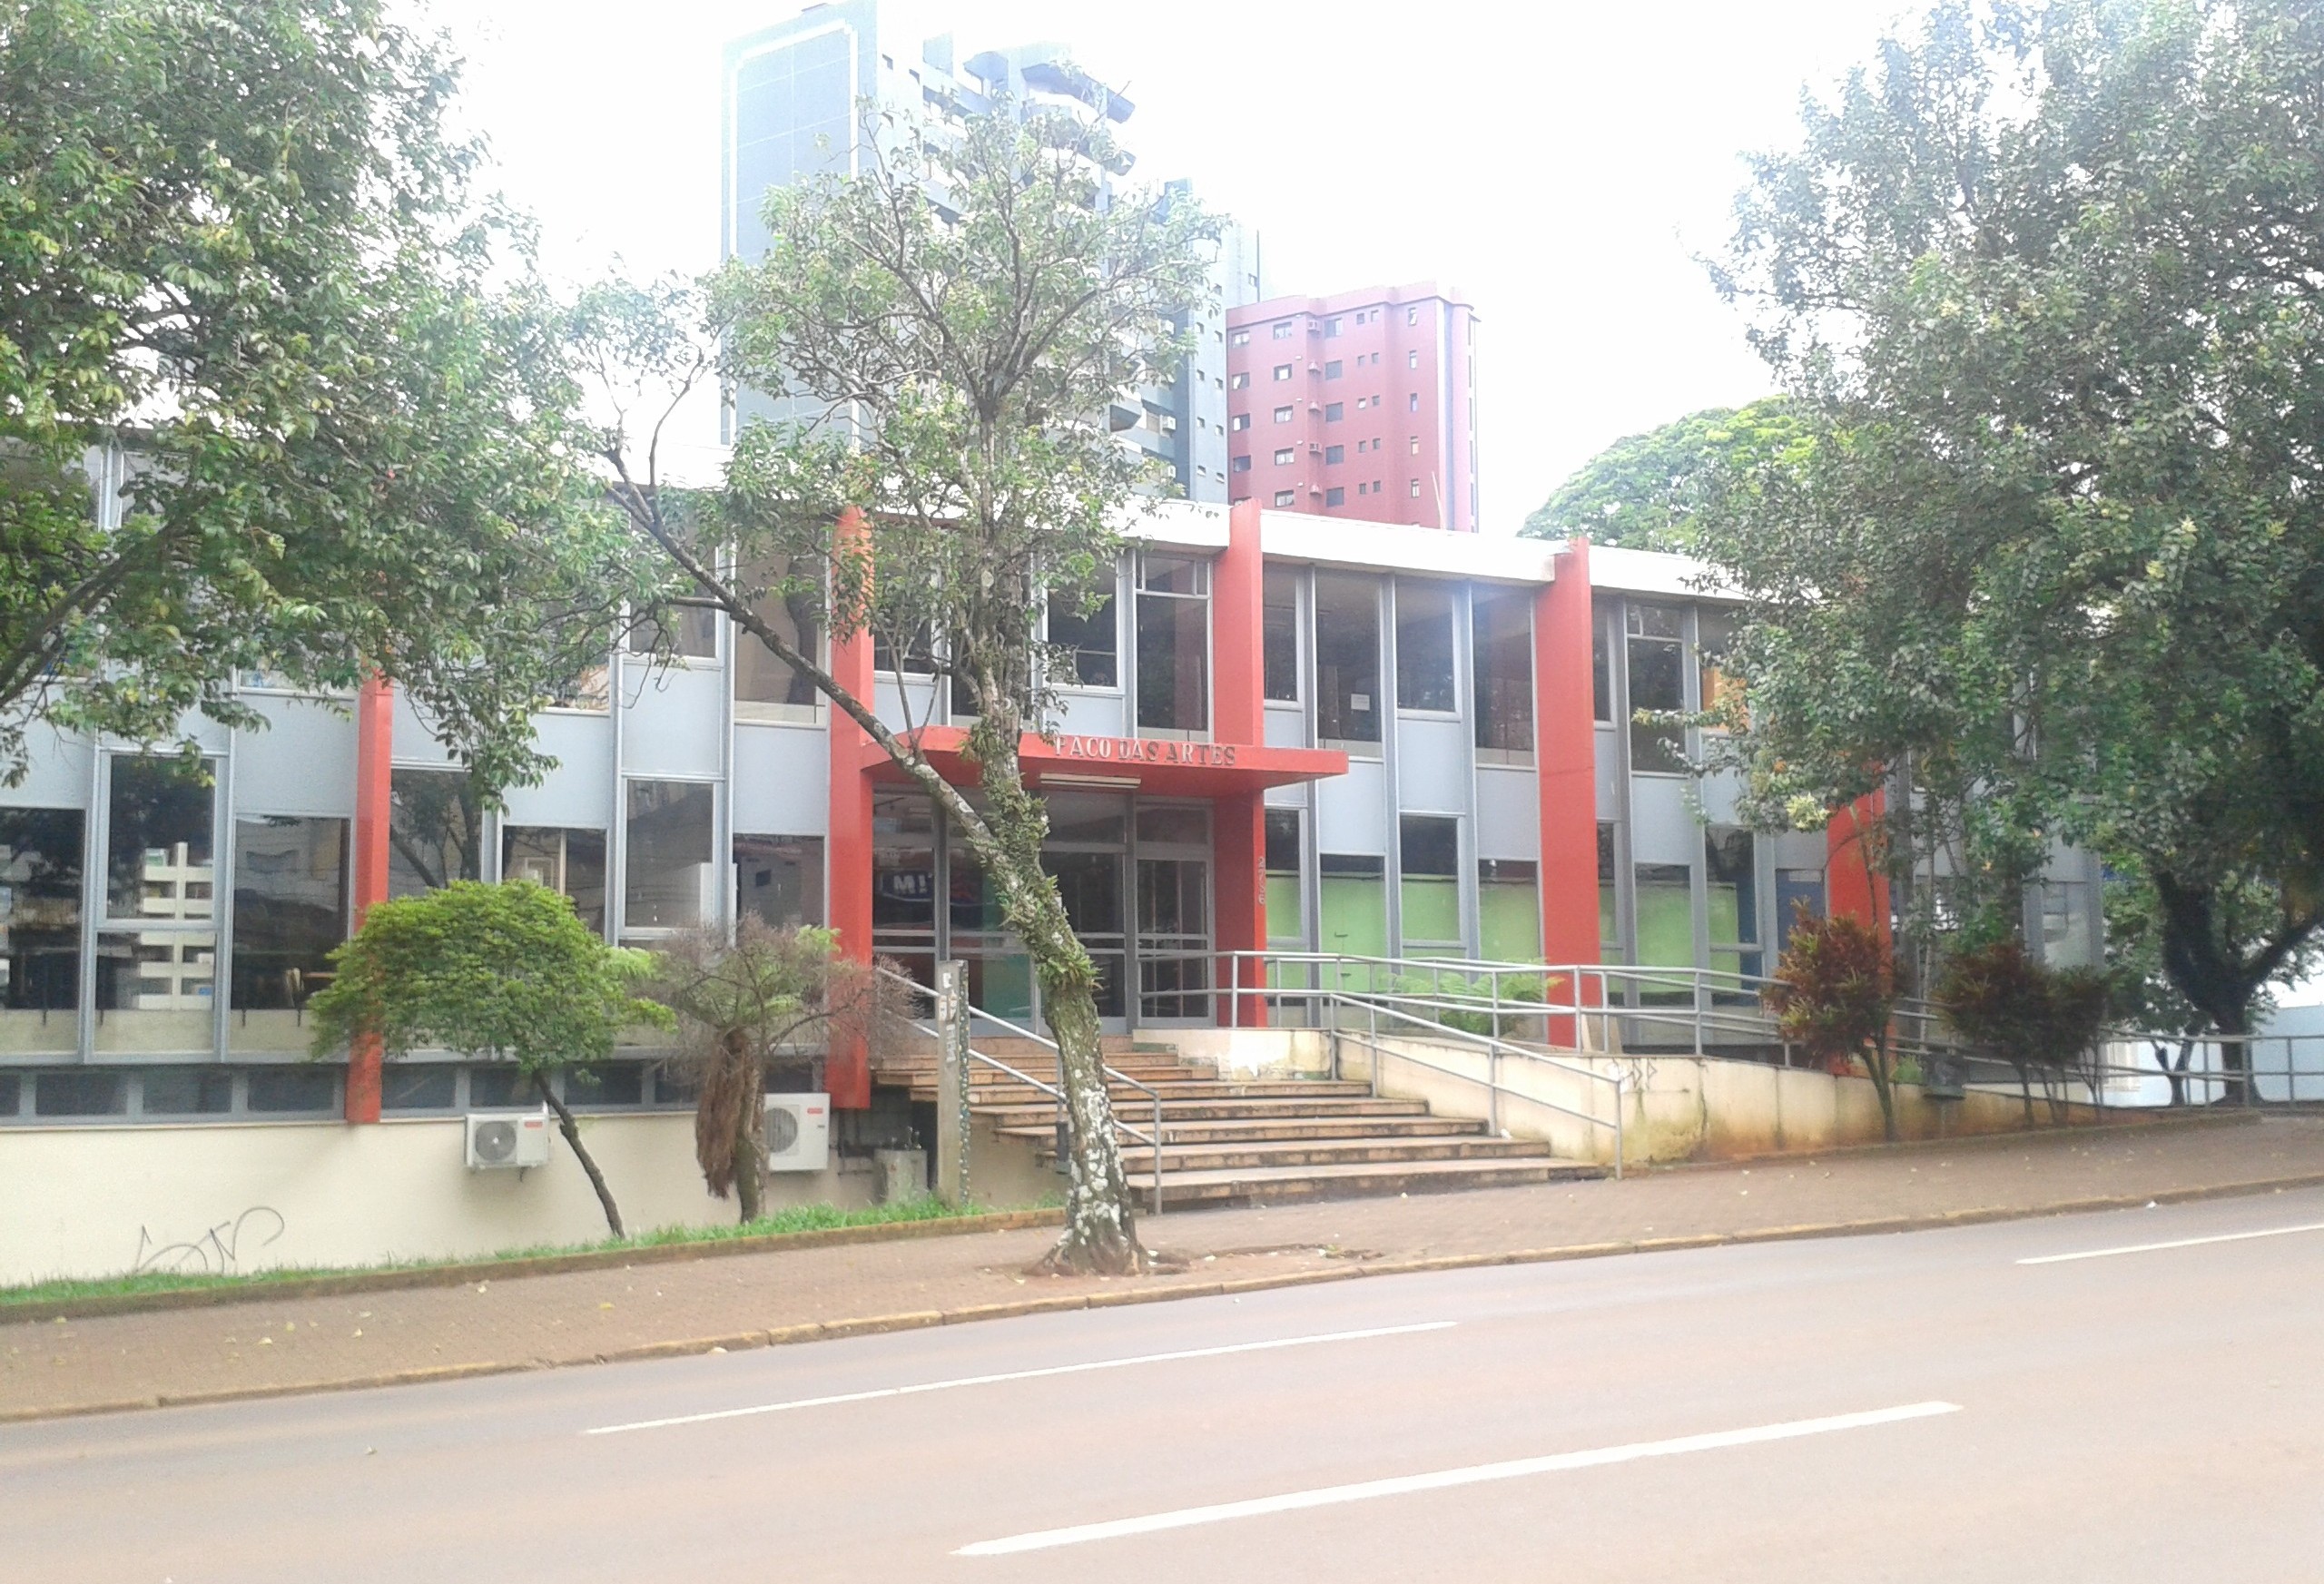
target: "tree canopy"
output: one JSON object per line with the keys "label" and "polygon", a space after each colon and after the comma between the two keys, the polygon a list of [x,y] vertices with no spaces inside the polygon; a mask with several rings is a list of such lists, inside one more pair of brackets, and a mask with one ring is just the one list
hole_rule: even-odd
{"label": "tree canopy", "polygon": [[32,723],[169,741],[188,710],[247,727],[262,723],[235,700],[236,674],[257,668],[305,688],[344,690],[373,668],[404,686],[491,787],[537,772],[529,713],[606,650],[625,588],[619,525],[576,464],[566,420],[575,398],[530,278],[524,227],[469,190],[480,151],[445,129],[458,73],[443,44],[392,24],[383,0],[27,0],[0,18],[0,770],[21,772]]}
{"label": "tree canopy", "polygon": [[1724,477],[1779,457],[1797,441],[1798,432],[1786,398],[1773,396],[1737,408],[1711,408],[1614,443],[1577,471],[1525,520],[1521,536],[1563,539],[1580,535],[1593,543],[1647,550],[1688,553],[1696,546],[1695,520]]}
{"label": "tree canopy", "polygon": [[1731,743],[1765,809],[1839,803],[1886,785],[1899,874],[1936,848],[1931,805],[1950,803],[1947,895],[1923,899],[1934,916],[1984,910],[2004,920],[2054,841],[2081,842],[2153,889],[2165,969],[2216,1028],[2240,1030],[2258,988],[2297,965],[2324,920],[2324,238],[2313,222],[2324,198],[2324,15],[2289,0],[2060,0],[2040,10],[1948,0],[1805,115],[1801,147],[1757,160],[1720,282],[1755,313],[1754,338],[1788,386],[1804,435],[1781,465],[1752,468],[1701,521],[1700,550],[1754,600],[1754,621],[1729,658],[1753,695]]}

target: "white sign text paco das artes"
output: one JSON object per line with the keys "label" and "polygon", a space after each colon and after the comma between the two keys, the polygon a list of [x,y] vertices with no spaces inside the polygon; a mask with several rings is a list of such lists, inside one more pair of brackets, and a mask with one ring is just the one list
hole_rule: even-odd
{"label": "white sign text paco das artes", "polygon": [[1057,754],[1061,758],[1135,765],[1232,767],[1237,763],[1237,745],[1217,744],[1171,740],[1075,735],[1062,735],[1055,739]]}

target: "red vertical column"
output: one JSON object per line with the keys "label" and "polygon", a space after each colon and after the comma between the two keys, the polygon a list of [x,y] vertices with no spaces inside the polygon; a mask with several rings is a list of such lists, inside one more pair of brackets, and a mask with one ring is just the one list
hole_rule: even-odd
{"label": "red vertical column", "polygon": [[[351,877],[355,923],[359,928],[371,905],[387,898],[388,889],[394,700],[391,684],[374,673],[363,681],[358,694],[356,789]],[[342,1115],[350,1123],[377,1123],[380,1117],[382,1044],[378,1033],[366,1032],[351,1040]]]}
{"label": "red vertical column", "polygon": [[1851,917],[1873,929],[1886,940],[1891,932],[1889,884],[1879,851],[1880,827],[1885,816],[1885,794],[1875,791],[1832,816],[1827,826],[1827,901],[1830,915]]}
{"label": "red vertical column", "polygon": [[[1599,895],[1593,687],[1593,618],[1587,542],[1577,537],[1555,559],[1553,582],[1538,591],[1533,615],[1536,754],[1540,826],[1539,877],[1543,959],[1552,966],[1594,964],[1600,960]],[[1593,998],[1597,988],[1552,984],[1548,992],[1555,999]],[[1552,1030],[1553,1042],[1568,1042]]]}
{"label": "red vertical column", "polygon": [[[1222,743],[1257,745],[1264,743],[1264,564],[1260,510],[1256,500],[1246,500],[1229,509],[1229,543],[1214,566],[1212,581],[1214,741]],[[1266,946],[1264,794],[1253,792],[1223,796],[1214,802],[1215,942],[1221,951],[1260,951]],[[1265,1004],[1256,997],[1234,997],[1221,1008],[1233,1021],[1254,1027],[1265,1024]],[[1256,964],[1236,961],[1222,958],[1220,984],[1257,984]]]}
{"label": "red vertical column", "polygon": [[[860,725],[835,706],[830,709],[827,830],[829,920],[845,956],[867,965],[872,960],[872,785],[869,774],[871,739]],[[834,1036],[826,1058],[826,1083],[833,1108],[864,1109],[871,1104],[868,1048],[861,1036]],[[833,678],[848,694],[870,705],[876,703],[872,640],[868,631],[835,615],[834,632],[856,625],[852,635],[832,638],[831,663]],[[862,517],[852,509],[842,518],[842,542],[861,544],[867,530]]]}

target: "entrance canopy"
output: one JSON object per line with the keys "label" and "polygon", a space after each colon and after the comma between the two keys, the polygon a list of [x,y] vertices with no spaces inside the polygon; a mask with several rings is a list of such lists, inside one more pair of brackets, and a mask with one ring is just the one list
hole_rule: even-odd
{"label": "entrance canopy", "polygon": [[[1019,758],[1029,783],[1045,787],[1087,787],[1140,792],[1150,797],[1219,798],[1344,774],[1349,766],[1343,751],[1067,734],[1046,739],[1028,733],[1019,742]],[[966,755],[967,730],[953,726],[928,726],[909,735],[949,783],[973,785],[978,772]],[[909,779],[876,744],[862,743],[862,766],[875,781],[901,782]]]}

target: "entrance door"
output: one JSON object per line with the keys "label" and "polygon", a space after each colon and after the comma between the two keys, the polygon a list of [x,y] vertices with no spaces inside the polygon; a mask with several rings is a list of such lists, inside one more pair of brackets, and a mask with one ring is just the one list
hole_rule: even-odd
{"label": "entrance door", "polygon": [[1199,805],[1150,805],[1138,808],[1136,829],[1135,861],[1137,931],[1134,948],[1140,995],[1135,1015],[1145,1024],[1207,1023],[1212,1019],[1213,933],[1211,921],[1209,809]]}
{"label": "entrance door", "polygon": [[1047,795],[1049,833],[1043,850],[1043,865],[1056,881],[1069,920],[1098,969],[1097,1008],[1107,1030],[1119,1033],[1128,1027],[1128,920],[1129,916],[1127,879],[1130,800],[1122,794],[1059,791]]}

